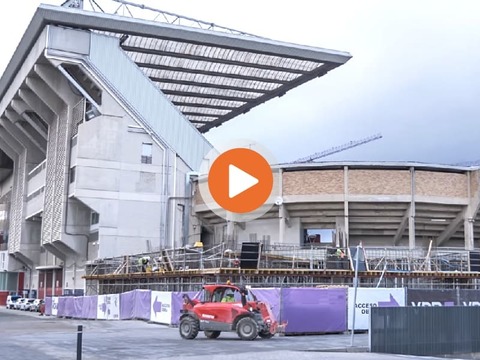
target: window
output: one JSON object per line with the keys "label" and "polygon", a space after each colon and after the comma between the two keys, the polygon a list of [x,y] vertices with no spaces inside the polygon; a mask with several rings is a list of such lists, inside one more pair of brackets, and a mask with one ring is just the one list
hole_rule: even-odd
{"label": "window", "polygon": [[152,143],[142,143],[142,147],[141,162],[143,164],[152,164]]}
{"label": "window", "polygon": [[303,245],[313,246],[317,246],[323,244],[330,244],[334,243],[335,239],[335,229],[304,229]]}
{"label": "window", "polygon": [[99,223],[99,213],[95,212],[92,212],[91,215],[91,225],[94,225]]}
{"label": "window", "polygon": [[70,167],[69,182],[71,183],[75,182],[76,168],[77,167],[72,167],[71,169]]}

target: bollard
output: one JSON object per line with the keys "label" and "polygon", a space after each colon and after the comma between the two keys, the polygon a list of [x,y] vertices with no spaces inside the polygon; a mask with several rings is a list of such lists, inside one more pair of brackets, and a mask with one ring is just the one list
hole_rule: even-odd
{"label": "bollard", "polygon": [[81,360],[82,356],[82,343],[83,327],[82,325],[78,325],[77,332],[77,360]]}

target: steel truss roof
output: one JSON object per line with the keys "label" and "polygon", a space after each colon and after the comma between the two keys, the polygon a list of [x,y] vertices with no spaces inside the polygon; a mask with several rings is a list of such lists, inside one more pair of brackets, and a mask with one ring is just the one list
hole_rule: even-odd
{"label": "steel truss roof", "polygon": [[[38,9],[22,41],[31,43],[20,44],[19,48],[31,46],[35,35],[39,33],[45,25],[50,24],[90,30],[119,38],[120,45],[127,54],[197,128],[200,132],[205,132],[277,96],[281,96],[291,89],[320,76],[348,61],[351,57],[349,53],[278,42],[262,38],[221,33],[119,16],[60,7],[42,5]],[[6,72],[16,65],[11,63],[22,54],[17,50]],[[0,81],[0,94],[5,90],[5,75]]]}

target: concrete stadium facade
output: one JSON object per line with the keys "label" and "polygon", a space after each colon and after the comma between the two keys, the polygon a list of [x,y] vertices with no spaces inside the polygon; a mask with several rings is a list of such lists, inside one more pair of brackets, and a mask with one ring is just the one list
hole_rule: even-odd
{"label": "concrete stadium facade", "polygon": [[200,219],[210,227],[210,236],[204,240],[212,245],[226,240],[236,244],[246,241],[259,241],[268,244],[278,243],[299,246],[311,246],[305,232],[311,230],[330,231],[334,235],[323,244],[344,247],[355,246],[361,242],[364,246],[387,247],[428,248],[431,242],[433,247],[455,247],[470,250],[477,248],[480,234],[480,194],[478,169],[416,163],[327,163],[282,165],[280,187],[281,201],[261,218],[244,224],[228,223],[219,218],[204,205],[199,192],[195,197],[195,209]]}
{"label": "concrete stadium facade", "polygon": [[[85,262],[104,257],[148,251],[167,245],[168,231],[167,216],[172,197],[185,197],[186,177],[210,146],[200,135],[196,141],[203,150],[187,161],[180,157],[178,144],[171,145],[150,134],[150,124],[116,96],[113,80],[99,78],[95,56],[105,57],[105,50],[111,54],[116,45],[116,40],[91,33],[46,26],[2,101],[1,149],[14,161],[13,172],[2,181],[8,211],[8,263],[3,265],[8,272],[25,271],[23,289],[38,289],[40,297],[47,293],[82,293]],[[172,132],[185,133],[192,127],[151,84],[150,90],[154,91],[157,115],[177,123]],[[130,76],[142,79],[143,74],[134,68]],[[128,64],[119,75],[124,76],[128,69]],[[143,96],[149,96],[146,88]]]}
{"label": "concrete stadium facade", "polygon": [[0,81],[0,219],[3,235],[0,241],[0,291],[19,292],[32,297],[65,294],[83,294],[85,289],[85,267],[96,259],[158,251],[163,248],[181,247],[200,238],[193,229],[200,227],[196,217],[191,217],[191,179],[204,157],[212,148],[202,133],[227,121],[274,97],[283,95],[290,89],[324,75],[352,57],[348,53],[283,43],[266,39],[227,34],[68,8],[42,5],[37,10]]}

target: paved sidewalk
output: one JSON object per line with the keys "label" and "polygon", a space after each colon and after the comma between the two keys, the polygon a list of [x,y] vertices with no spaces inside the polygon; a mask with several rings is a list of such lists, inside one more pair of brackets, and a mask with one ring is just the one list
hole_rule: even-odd
{"label": "paved sidewalk", "polygon": [[212,340],[205,337],[202,332],[195,340],[185,340],[180,337],[177,328],[134,320],[118,321],[63,319],[15,310],[10,310],[0,307],[0,359],[5,360],[31,359],[40,360],[64,360],[76,358],[77,325],[84,325],[82,360],[109,360],[168,359],[172,358],[194,360],[217,360],[234,359],[243,360],[257,358],[264,360],[308,360],[313,359],[349,360],[426,359],[421,357],[386,354],[375,354],[367,352],[368,340],[367,334],[355,334],[355,347],[350,347],[351,338],[349,334],[294,336],[277,336],[267,340],[241,341],[235,333],[222,333],[218,339]]}

